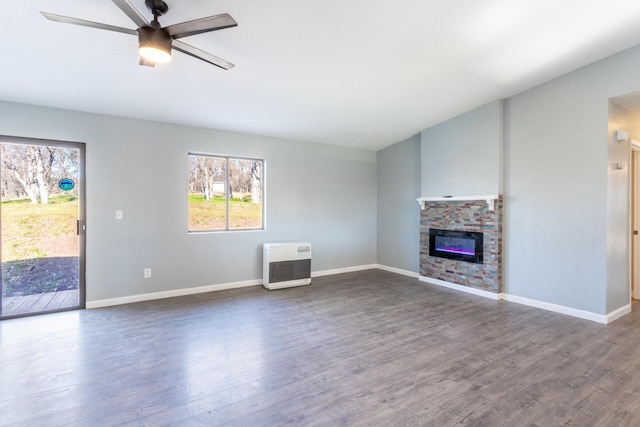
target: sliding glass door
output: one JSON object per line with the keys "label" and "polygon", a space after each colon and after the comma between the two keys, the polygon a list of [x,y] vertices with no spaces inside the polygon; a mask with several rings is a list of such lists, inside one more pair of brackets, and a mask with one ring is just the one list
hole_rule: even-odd
{"label": "sliding glass door", "polygon": [[1,240],[1,305],[0,318],[6,318],[80,308],[84,308],[84,251],[85,243],[84,206],[84,144],[0,136],[1,163],[0,167],[1,189],[0,212]]}

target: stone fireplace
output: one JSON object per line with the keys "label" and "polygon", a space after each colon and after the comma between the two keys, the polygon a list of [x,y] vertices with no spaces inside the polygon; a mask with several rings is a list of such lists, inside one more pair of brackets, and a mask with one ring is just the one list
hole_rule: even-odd
{"label": "stone fireplace", "polygon": [[[446,197],[421,198],[417,200],[421,206],[420,237],[420,278],[424,281],[446,286],[467,288],[471,291],[489,292],[497,297],[502,293],[502,224],[503,201],[502,196],[488,196]],[[472,235],[481,242],[481,258],[469,256],[472,247],[464,243]],[[450,236],[448,240],[441,239],[440,248],[434,248],[435,236]]]}

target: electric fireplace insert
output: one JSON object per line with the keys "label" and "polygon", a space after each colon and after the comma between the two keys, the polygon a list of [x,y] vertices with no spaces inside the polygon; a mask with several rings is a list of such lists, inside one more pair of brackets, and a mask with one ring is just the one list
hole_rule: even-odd
{"label": "electric fireplace insert", "polygon": [[483,262],[483,233],[479,232],[460,231],[456,230],[429,229],[429,255],[432,256],[468,262],[482,264]]}

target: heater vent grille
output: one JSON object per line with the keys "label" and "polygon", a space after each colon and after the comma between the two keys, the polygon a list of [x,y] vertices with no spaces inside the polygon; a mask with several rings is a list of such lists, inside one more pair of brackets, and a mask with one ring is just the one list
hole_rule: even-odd
{"label": "heater vent grille", "polygon": [[303,260],[287,261],[273,262],[269,264],[269,283],[275,283],[309,278],[311,273],[311,259],[305,259]]}

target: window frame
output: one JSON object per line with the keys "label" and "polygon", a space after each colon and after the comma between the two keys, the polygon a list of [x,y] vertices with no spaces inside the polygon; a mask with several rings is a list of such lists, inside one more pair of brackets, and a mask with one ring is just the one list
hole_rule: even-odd
{"label": "window frame", "polygon": [[190,230],[189,225],[189,192],[187,191],[187,232],[191,234],[216,233],[239,232],[253,232],[266,230],[266,159],[255,157],[227,155],[189,151],[187,157],[187,190],[189,186],[189,177],[190,173],[189,166],[189,160],[191,156],[197,156],[225,159],[225,187],[229,186],[229,160],[235,160],[256,161],[261,162],[262,166],[261,180],[261,227],[257,228],[229,228],[230,219],[229,212],[229,192],[225,191],[225,229]]}

